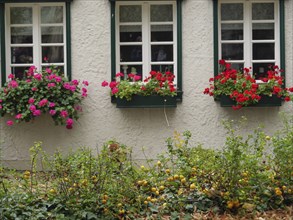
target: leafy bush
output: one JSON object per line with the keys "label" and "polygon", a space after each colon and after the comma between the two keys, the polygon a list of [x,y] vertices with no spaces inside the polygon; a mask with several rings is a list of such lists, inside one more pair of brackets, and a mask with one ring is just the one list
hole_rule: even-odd
{"label": "leafy bush", "polygon": [[[225,121],[224,125],[228,134],[222,150],[205,149],[200,145],[192,147],[190,143],[191,132],[187,131],[182,134],[175,132],[173,137],[166,139],[167,151],[156,158],[146,160],[145,165],[139,166],[132,161],[130,148],[113,140],[105,143],[101,151],[96,154],[86,148],[81,148],[65,156],[57,151],[51,159],[41,150],[41,143],[36,143],[31,149],[31,170],[21,173],[2,170],[2,180],[0,188],[0,219],[129,219],[152,218],[161,219],[168,215],[172,219],[191,219],[194,212],[206,212],[221,213],[226,212],[243,214],[285,207],[293,204],[292,181],[293,123],[289,120],[285,121],[284,129],[271,136],[266,135],[261,127],[257,129],[246,137],[240,136],[241,126],[245,126],[245,118],[241,122]],[[38,172],[37,164],[49,165],[49,172]],[[272,153],[267,153],[270,148]]]}

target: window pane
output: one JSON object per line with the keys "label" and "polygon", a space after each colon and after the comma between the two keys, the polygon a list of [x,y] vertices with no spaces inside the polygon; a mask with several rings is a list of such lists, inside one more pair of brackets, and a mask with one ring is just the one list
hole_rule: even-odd
{"label": "window pane", "polygon": [[255,20],[273,20],[274,18],[274,3],[253,3],[252,6],[252,19]]}
{"label": "window pane", "polygon": [[274,43],[254,43],[253,46],[253,60],[273,59],[275,58],[275,54],[274,53],[275,47]]}
{"label": "window pane", "polygon": [[10,20],[11,24],[32,24],[32,8],[30,7],[12,7],[10,10]]}
{"label": "window pane", "polygon": [[47,47],[42,47],[42,60],[46,57],[48,58],[48,62],[51,63],[63,63],[64,61],[64,50],[63,46],[45,46]]}
{"label": "window pane", "polygon": [[33,43],[32,31],[32,27],[12,27],[11,30],[11,43],[14,44],[32,43]]}
{"label": "window pane", "polygon": [[266,77],[267,77],[267,71],[269,70],[269,66],[273,66],[276,64],[272,63],[254,63],[253,66],[253,75],[254,75],[256,79],[260,79]]}
{"label": "window pane", "polygon": [[243,70],[244,67],[244,63],[231,63],[231,68],[238,70]]}
{"label": "window pane", "polygon": [[131,5],[123,6],[125,5],[121,6],[120,7],[120,22],[141,22],[142,20],[142,9],[140,5]]}
{"label": "window pane", "polygon": [[19,64],[28,63],[32,64],[33,62],[33,48],[31,47],[12,47],[11,50],[11,63],[14,64]]}
{"label": "window pane", "polygon": [[121,25],[120,28],[120,42],[142,42],[142,27],[139,25]]}
{"label": "window pane", "polygon": [[41,8],[41,22],[42,24],[55,23],[63,23],[63,7],[61,6],[46,6]]}
{"label": "window pane", "polygon": [[151,13],[151,22],[168,21],[173,21],[173,9],[172,5],[151,5],[151,9],[150,7]]}
{"label": "window pane", "polygon": [[227,4],[222,4],[221,7],[221,19],[222,21],[227,20],[243,20],[243,4],[241,3],[229,3]]}
{"label": "window pane", "polygon": [[231,60],[243,60],[243,44],[241,43],[237,44],[222,44],[222,59]]}
{"label": "window pane", "polygon": [[174,69],[173,65],[152,65],[151,68],[153,71],[157,71],[164,72],[170,71],[170,72],[174,73]]}
{"label": "window pane", "polygon": [[42,27],[41,29],[42,39],[42,43],[63,43],[63,27]]}
{"label": "window pane", "polygon": [[125,74],[133,73],[142,77],[142,65],[121,65],[120,67],[120,71]]}
{"label": "window pane", "polygon": [[221,26],[221,30],[222,40],[243,40],[243,24],[222,24]]}
{"label": "window pane", "polygon": [[121,46],[120,48],[121,60],[119,61],[124,62],[141,61],[142,61],[142,46],[140,45],[137,45],[133,46]]}
{"label": "window pane", "polygon": [[25,71],[26,71],[30,68],[28,67],[12,67],[11,69],[11,73],[17,78],[19,79],[23,79],[25,75]]}
{"label": "window pane", "polygon": [[152,46],[151,47],[152,61],[173,61],[173,45],[154,45]]}
{"label": "window pane", "polygon": [[253,40],[261,40],[274,39],[274,23],[254,23],[253,26]]}
{"label": "window pane", "polygon": [[152,42],[161,41],[173,41],[173,25],[151,25],[151,40]]}

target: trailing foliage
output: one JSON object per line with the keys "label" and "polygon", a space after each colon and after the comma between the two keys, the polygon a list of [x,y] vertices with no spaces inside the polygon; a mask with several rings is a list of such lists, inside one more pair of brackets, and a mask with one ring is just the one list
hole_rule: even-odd
{"label": "trailing foliage", "polygon": [[50,114],[56,125],[65,125],[70,130],[73,126],[74,120],[77,120],[81,111],[81,103],[83,98],[87,96],[87,89],[85,88],[88,84],[88,82],[84,80],[82,84],[77,80],[70,81],[65,77],[63,75],[57,67],[50,67],[46,68],[41,71],[37,71],[36,67],[32,66],[24,74],[24,78],[20,79],[17,78],[11,73],[8,78],[10,79],[0,90],[0,117],[7,115],[13,116],[15,120],[9,120],[5,123],[9,126],[13,126],[14,122],[18,123],[24,121],[26,122],[31,121],[38,117],[42,114],[46,113]]}

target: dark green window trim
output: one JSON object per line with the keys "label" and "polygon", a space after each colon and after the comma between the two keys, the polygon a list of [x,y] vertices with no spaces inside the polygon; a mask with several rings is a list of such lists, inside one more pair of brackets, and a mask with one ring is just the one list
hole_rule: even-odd
{"label": "dark green window trim", "polygon": [[66,50],[67,58],[66,62],[67,72],[67,77],[68,77],[70,81],[72,77],[71,70],[72,72],[71,49],[71,10],[70,3],[74,0],[0,0],[0,33],[1,59],[1,78],[2,86],[5,84],[6,80],[6,61],[5,40],[5,3],[32,3],[59,2],[65,2],[65,6],[66,14],[65,16],[66,20]]}
{"label": "dark green window trim", "polygon": [[0,0],[0,3],[38,3],[53,2],[71,2],[74,0]]}
{"label": "dark green window trim", "polygon": [[[284,0],[279,0],[279,5],[280,27],[279,32],[280,30],[280,68],[284,70],[284,72],[281,73],[285,80],[285,12]],[[213,0],[213,12],[214,20],[213,18],[214,32],[214,75],[215,77],[218,73],[218,62],[219,58],[218,49],[219,44],[218,43],[218,0]],[[284,79],[284,83],[285,85],[285,81]]]}
{"label": "dark green window trim", "polygon": [[[177,86],[178,88],[177,101],[182,101],[183,88],[182,87],[182,1],[184,0],[176,0],[177,4],[177,79]],[[114,79],[116,74],[116,32],[115,21],[116,17],[115,12],[115,2],[120,1],[135,1],[133,0],[109,0],[111,5],[111,79]],[[113,97],[112,98],[112,102],[114,102],[115,101]],[[151,1],[153,0],[149,0],[147,1]]]}
{"label": "dark green window trim", "polygon": [[3,86],[6,80],[6,60],[5,41],[5,7],[4,3],[0,3],[0,36],[1,58],[1,78],[2,86]]}

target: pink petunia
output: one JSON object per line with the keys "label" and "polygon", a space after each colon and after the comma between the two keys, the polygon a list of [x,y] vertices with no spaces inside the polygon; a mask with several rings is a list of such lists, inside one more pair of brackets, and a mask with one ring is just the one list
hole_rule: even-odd
{"label": "pink petunia", "polygon": [[31,66],[28,71],[27,74],[27,76],[32,76],[37,68],[35,66]]}
{"label": "pink petunia", "polygon": [[34,112],[36,110],[36,106],[35,105],[31,105],[29,108],[30,111]]}
{"label": "pink petunia", "polygon": [[52,110],[52,108],[49,112],[49,114],[53,116],[54,115],[56,114],[56,110]]}
{"label": "pink petunia", "polygon": [[68,116],[68,112],[66,110],[62,110],[60,113],[60,116],[64,118],[66,118]]}
{"label": "pink petunia", "polygon": [[15,123],[11,120],[9,120],[5,123],[9,126],[11,126]]}
{"label": "pink petunia", "polygon": [[14,88],[18,87],[18,85],[17,81],[13,80],[11,80],[8,85],[8,87],[10,87]]}
{"label": "pink petunia", "polygon": [[39,107],[43,107],[43,106],[47,105],[48,101],[47,99],[43,99],[38,103]]}
{"label": "pink petunia", "polygon": [[103,86],[101,87],[105,87],[109,85],[110,84],[106,81],[103,81],[101,85]]}
{"label": "pink petunia", "polygon": [[72,84],[77,86],[79,84],[78,80],[72,80]]}
{"label": "pink petunia", "polygon": [[75,92],[76,88],[76,86],[75,85],[71,85],[69,90],[73,92]]}
{"label": "pink petunia", "polygon": [[56,82],[61,82],[62,80],[63,79],[59,76],[56,76],[55,79]]}
{"label": "pink petunia", "polygon": [[116,74],[116,77],[123,77],[124,75],[124,74],[120,72]]}
{"label": "pink petunia", "polygon": [[66,121],[67,126],[68,125],[71,125],[72,126],[74,122],[72,118],[68,118]]}
{"label": "pink petunia", "polygon": [[55,107],[55,103],[54,102],[50,102],[49,105],[50,109],[51,108]]}
{"label": "pink petunia", "polygon": [[46,68],[46,72],[49,74],[53,73],[52,72],[51,68]]}
{"label": "pink petunia", "polygon": [[136,75],[133,77],[134,81],[137,81],[141,79],[141,76],[137,75]]}
{"label": "pink petunia", "polygon": [[70,90],[71,86],[70,83],[66,82],[63,84],[63,87],[68,90]]}
{"label": "pink petunia", "polygon": [[40,116],[41,115],[41,111],[39,110],[35,110],[34,112],[33,110],[33,115],[36,116]]}
{"label": "pink petunia", "polygon": [[118,83],[114,81],[111,81],[109,85],[110,88],[112,89],[117,86]]}
{"label": "pink petunia", "polygon": [[54,83],[48,83],[48,88],[55,87],[57,85]]}
{"label": "pink petunia", "polygon": [[73,128],[72,125],[66,125],[67,130],[68,129],[72,129]]}
{"label": "pink petunia", "polygon": [[18,114],[14,117],[17,119],[21,119],[22,118],[22,114]]}
{"label": "pink petunia", "polygon": [[16,77],[12,74],[9,74],[8,77],[8,79],[14,79]]}
{"label": "pink petunia", "polygon": [[37,91],[38,90],[35,86],[34,88],[33,86],[32,91]]}
{"label": "pink petunia", "polygon": [[88,86],[89,85],[88,81],[84,80],[82,83],[84,84],[82,85]]}
{"label": "pink petunia", "polygon": [[34,75],[34,78],[39,81],[42,80],[42,74],[37,73],[37,74]]}
{"label": "pink petunia", "polygon": [[119,92],[119,89],[116,87],[115,86],[112,90],[112,93],[113,95]]}
{"label": "pink petunia", "polygon": [[87,91],[87,89],[83,87],[82,90],[82,92],[86,93]]}
{"label": "pink petunia", "polygon": [[3,108],[1,104],[0,107],[1,110]]}

